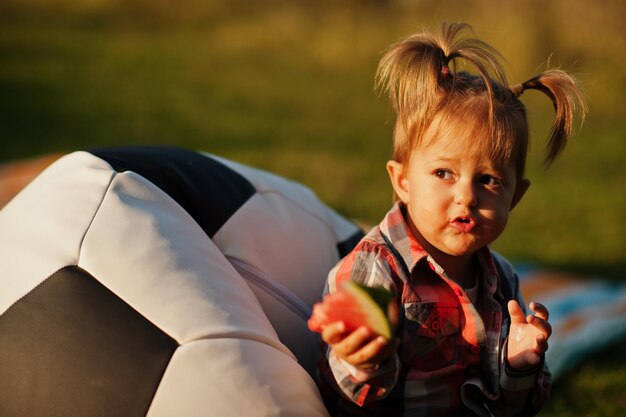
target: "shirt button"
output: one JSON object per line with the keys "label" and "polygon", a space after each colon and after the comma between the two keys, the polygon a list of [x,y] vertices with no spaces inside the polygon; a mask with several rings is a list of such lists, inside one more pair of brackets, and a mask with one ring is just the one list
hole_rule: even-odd
{"label": "shirt button", "polygon": [[431,324],[431,329],[436,332],[437,331],[440,329],[440,325],[439,321],[434,320]]}
{"label": "shirt button", "polygon": [[474,346],[471,346],[470,350],[472,354],[477,354],[481,351],[481,347],[476,345],[472,345]]}

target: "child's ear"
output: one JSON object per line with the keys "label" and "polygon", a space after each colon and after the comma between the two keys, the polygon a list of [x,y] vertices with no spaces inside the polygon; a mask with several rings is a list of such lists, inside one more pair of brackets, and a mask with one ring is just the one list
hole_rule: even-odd
{"label": "child's ear", "polygon": [[510,209],[512,210],[520,201],[530,186],[530,182],[531,181],[526,178],[522,178],[517,183]]}
{"label": "child's ear", "polygon": [[390,179],[393,188],[395,193],[402,202],[406,204],[409,202],[409,183],[403,164],[393,160],[387,162],[386,166]]}

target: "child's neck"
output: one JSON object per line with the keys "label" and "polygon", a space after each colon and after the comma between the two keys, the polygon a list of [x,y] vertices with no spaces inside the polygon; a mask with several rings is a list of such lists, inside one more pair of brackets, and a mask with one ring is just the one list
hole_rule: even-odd
{"label": "child's neck", "polygon": [[447,276],[455,281],[464,289],[471,288],[475,285],[477,274],[477,266],[473,255],[465,256],[452,256],[445,254],[442,256],[431,255],[444,270]]}

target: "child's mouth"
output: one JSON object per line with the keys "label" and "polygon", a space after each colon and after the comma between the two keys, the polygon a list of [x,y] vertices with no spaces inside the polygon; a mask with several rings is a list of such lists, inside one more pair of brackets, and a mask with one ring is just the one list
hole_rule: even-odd
{"label": "child's mouth", "polygon": [[463,217],[456,217],[452,223],[455,228],[460,231],[466,233],[470,232],[475,226],[475,224],[474,220],[470,217],[466,216],[461,216]]}

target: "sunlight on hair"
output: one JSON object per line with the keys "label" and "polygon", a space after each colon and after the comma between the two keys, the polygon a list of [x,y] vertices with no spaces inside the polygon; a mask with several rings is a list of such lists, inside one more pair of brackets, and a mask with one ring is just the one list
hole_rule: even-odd
{"label": "sunlight on hair", "polygon": [[379,63],[376,78],[376,86],[380,92],[387,92],[397,118],[394,133],[394,145],[393,158],[400,162],[406,161],[412,152],[421,142],[426,131],[437,116],[441,115],[441,128],[452,129],[472,123],[483,123],[485,127],[473,128],[478,134],[467,144],[487,150],[500,163],[514,162],[519,175],[523,175],[528,145],[528,125],[525,107],[518,98],[527,89],[538,89],[550,98],[555,108],[555,119],[546,150],[546,163],[552,162],[565,146],[576,117],[583,118],[586,111],[586,104],[575,79],[563,71],[549,70],[511,88],[499,60],[501,56],[494,48],[473,36],[461,37],[462,32],[471,31],[470,25],[459,23],[444,23],[439,32],[433,34],[426,32],[412,35],[390,47]]}

